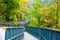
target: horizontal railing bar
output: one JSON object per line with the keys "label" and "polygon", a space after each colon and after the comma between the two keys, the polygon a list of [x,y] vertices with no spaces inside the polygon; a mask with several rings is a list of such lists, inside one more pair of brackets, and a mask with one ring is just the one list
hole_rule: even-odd
{"label": "horizontal railing bar", "polygon": [[[5,27],[8,28],[25,28],[23,27]],[[2,28],[1,26],[0,28]]]}
{"label": "horizontal railing bar", "polygon": [[23,34],[24,34],[24,32],[22,33],[17,35],[13,37],[12,37],[9,39],[7,40],[11,40]]}

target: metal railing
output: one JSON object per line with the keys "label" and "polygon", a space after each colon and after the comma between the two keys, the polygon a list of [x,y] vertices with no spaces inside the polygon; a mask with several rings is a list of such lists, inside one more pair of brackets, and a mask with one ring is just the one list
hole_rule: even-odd
{"label": "metal railing", "polygon": [[24,37],[24,28],[20,27],[7,27],[5,35],[5,40],[22,40]]}
{"label": "metal railing", "polygon": [[23,28],[21,27],[7,27],[5,36],[5,40],[22,40],[24,37],[24,32],[25,30],[26,31],[39,40],[60,40],[60,30],[56,30],[44,28],[29,27],[27,26],[26,26],[24,31],[24,27]]}
{"label": "metal railing", "polygon": [[56,30],[50,29],[42,28],[30,27],[26,26],[26,31],[37,38],[39,40],[60,40],[60,30]]}

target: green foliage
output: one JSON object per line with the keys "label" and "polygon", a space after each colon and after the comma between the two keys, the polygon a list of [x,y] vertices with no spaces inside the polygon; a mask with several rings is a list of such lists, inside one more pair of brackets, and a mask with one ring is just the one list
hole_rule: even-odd
{"label": "green foliage", "polygon": [[[47,5],[41,3],[41,0],[35,0],[34,3],[34,5],[32,5],[33,3],[32,1],[26,0],[0,0],[0,19],[4,21],[5,22],[12,22],[16,23],[17,22],[20,20],[24,20],[30,17],[31,16],[35,17],[30,21],[28,25],[30,26],[43,27],[47,27],[51,28],[49,27],[54,28],[58,28],[59,30],[60,26],[60,11],[59,13],[60,10],[58,10],[58,14],[57,11],[57,2],[55,2],[51,4],[47,7]],[[49,2],[48,3],[49,5]],[[51,3],[51,2],[50,1],[50,3]],[[58,4],[58,6],[59,6],[59,5]],[[28,8],[28,6],[29,6],[29,7]]]}
{"label": "green foliage", "polygon": [[19,20],[17,18],[17,16],[19,12],[18,12],[20,7],[20,3],[19,5],[20,0],[1,0],[0,3],[0,9],[1,13],[0,13],[3,21],[7,22],[11,22]]}
{"label": "green foliage", "polygon": [[47,7],[43,4],[39,1],[41,0],[35,0],[35,6],[34,6],[29,9],[29,13],[34,16],[35,16],[31,22],[30,21],[29,25],[32,26],[44,27],[48,27],[51,28],[49,27],[56,28],[58,27],[56,25],[58,24],[56,24],[58,20],[57,17],[58,16],[57,13],[57,3],[55,2],[51,5],[48,7]]}

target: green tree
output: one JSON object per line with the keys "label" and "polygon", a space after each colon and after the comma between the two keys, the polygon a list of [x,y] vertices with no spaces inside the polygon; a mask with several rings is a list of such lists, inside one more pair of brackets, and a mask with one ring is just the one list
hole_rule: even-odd
{"label": "green tree", "polygon": [[21,1],[19,0],[1,0],[0,3],[0,9],[1,19],[5,22],[17,22],[18,20],[18,14],[21,14],[19,12],[20,6],[19,2]]}

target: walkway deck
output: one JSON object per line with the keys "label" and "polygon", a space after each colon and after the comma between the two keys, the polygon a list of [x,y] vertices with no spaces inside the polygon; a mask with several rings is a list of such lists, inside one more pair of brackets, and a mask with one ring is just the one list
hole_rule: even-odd
{"label": "walkway deck", "polygon": [[39,40],[30,34],[26,32],[24,34],[24,40]]}

